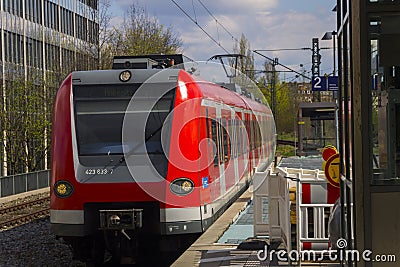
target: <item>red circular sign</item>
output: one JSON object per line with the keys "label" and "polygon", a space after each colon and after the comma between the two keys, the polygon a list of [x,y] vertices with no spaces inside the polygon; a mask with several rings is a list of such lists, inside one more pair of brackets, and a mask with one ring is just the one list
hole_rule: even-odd
{"label": "red circular sign", "polygon": [[340,163],[340,159],[339,154],[334,154],[328,159],[325,165],[325,169],[324,170],[326,178],[330,184],[336,187],[340,187],[340,173],[339,169]]}
{"label": "red circular sign", "polygon": [[326,161],[333,155],[337,154],[337,151],[335,147],[331,146],[326,146],[322,151],[322,156],[325,161]]}

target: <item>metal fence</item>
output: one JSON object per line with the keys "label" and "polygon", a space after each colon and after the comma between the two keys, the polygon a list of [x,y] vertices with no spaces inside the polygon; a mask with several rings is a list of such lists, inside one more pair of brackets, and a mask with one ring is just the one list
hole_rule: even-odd
{"label": "metal fence", "polygon": [[43,170],[39,171],[27,173],[8,176],[0,177],[0,198],[12,195],[30,191],[42,188],[48,187],[50,184],[50,170]]}

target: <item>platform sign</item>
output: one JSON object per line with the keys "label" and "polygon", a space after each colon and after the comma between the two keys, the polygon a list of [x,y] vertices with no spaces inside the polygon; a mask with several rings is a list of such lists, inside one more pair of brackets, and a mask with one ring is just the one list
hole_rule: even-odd
{"label": "platform sign", "polygon": [[339,83],[339,81],[338,76],[328,76],[328,91],[338,91]]}
{"label": "platform sign", "polygon": [[325,76],[316,76],[312,78],[312,91],[326,91],[327,87],[327,83],[326,78]]}
{"label": "platform sign", "polygon": [[338,89],[338,76],[314,76],[312,79],[312,91],[337,91]]}

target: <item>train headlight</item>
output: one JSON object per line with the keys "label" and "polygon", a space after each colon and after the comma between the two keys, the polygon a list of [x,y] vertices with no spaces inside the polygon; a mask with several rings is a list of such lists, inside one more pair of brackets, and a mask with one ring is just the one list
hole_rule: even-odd
{"label": "train headlight", "polygon": [[170,191],[177,195],[182,196],[190,194],[194,189],[194,185],[193,181],[187,178],[179,178],[175,180],[170,184]]}
{"label": "train headlight", "polygon": [[126,82],[130,80],[131,78],[131,72],[128,70],[124,70],[126,71],[121,72],[119,76],[119,78],[122,82]]}
{"label": "train headlight", "polygon": [[69,197],[73,192],[73,187],[71,183],[67,181],[57,181],[54,186],[54,192],[58,197],[63,198]]}

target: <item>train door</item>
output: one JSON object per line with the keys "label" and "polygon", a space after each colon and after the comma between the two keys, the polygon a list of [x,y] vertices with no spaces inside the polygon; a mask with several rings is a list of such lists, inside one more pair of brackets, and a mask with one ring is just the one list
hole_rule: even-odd
{"label": "train door", "polygon": [[256,117],[252,112],[250,115],[250,129],[251,139],[250,137],[251,144],[252,162],[251,174],[253,173],[253,169],[257,166],[257,155],[255,137],[255,123]]}
{"label": "train door", "polygon": [[232,155],[234,167],[234,181],[235,185],[237,185],[239,181],[239,176],[238,157],[238,151],[239,147],[238,142],[238,117],[237,119],[235,110],[232,110],[231,113],[231,133],[232,141],[233,145],[231,146],[232,148]]}
{"label": "train door", "polygon": [[247,113],[245,113],[245,117],[246,133],[248,142],[248,146],[245,148],[247,153],[245,157],[248,159],[248,169],[249,177],[246,178],[249,179],[252,173],[252,170],[254,165],[253,161],[254,157],[253,153],[253,149],[252,144],[253,146],[252,139],[251,120],[251,114]]}
{"label": "train door", "polygon": [[260,157],[258,142],[258,117],[257,115],[253,115],[252,125],[253,133],[253,142],[254,160],[254,167],[257,167],[260,159],[259,157]]}
{"label": "train door", "polygon": [[[200,191],[200,213],[202,220],[203,225],[202,226],[203,230],[207,229],[209,225],[209,218],[211,217],[212,213],[209,207],[212,201],[211,190],[214,179],[210,172],[210,166],[213,166],[213,150],[212,141],[211,124],[211,120],[209,117],[209,107],[201,105],[201,109],[200,124],[200,129],[205,129],[200,131],[200,145],[201,155],[199,163],[200,165],[199,171]],[[206,143],[203,141],[206,140]]]}
{"label": "train door", "polygon": [[245,167],[244,166],[243,144],[245,139],[243,137],[243,130],[244,126],[242,118],[242,113],[240,110],[236,112],[235,118],[236,128],[235,126],[236,134],[236,156],[238,173],[237,177],[237,181],[239,182],[243,175]]}
{"label": "train door", "polygon": [[240,146],[241,150],[240,152],[239,169],[241,173],[241,177],[240,178],[248,172],[249,164],[249,152],[248,154],[249,143],[247,131],[246,116],[244,111],[243,110],[240,114],[241,123],[240,124]]}
{"label": "train door", "polygon": [[233,142],[231,118],[231,114],[232,112],[230,107],[226,106],[221,110],[222,118],[221,116],[222,126],[222,139],[224,158],[223,156],[224,166],[225,182],[226,186],[226,190],[228,190],[235,184],[235,180],[234,175],[235,175],[234,168],[234,163],[232,155],[232,146]]}
{"label": "train door", "polygon": [[209,176],[210,182],[209,180],[210,190],[210,199],[212,202],[217,199],[220,194],[220,182],[219,175],[220,177],[219,161],[220,153],[219,148],[218,131],[217,112],[215,107],[207,106],[208,116],[207,115],[208,122],[208,128],[209,126],[208,132],[210,137],[208,141],[209,143],[209,151],[208,155],[210,164],[208,170]]}

